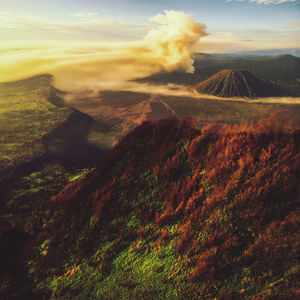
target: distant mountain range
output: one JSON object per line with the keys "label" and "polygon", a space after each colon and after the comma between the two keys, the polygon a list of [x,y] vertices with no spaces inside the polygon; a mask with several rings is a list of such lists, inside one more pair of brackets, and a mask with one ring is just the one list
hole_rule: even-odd
{"label": "distant mountain range", "polygon": [[236,52],[233,54],[242,55],[280,55],[289,54],[295,56],[300,57],[300,48],[286,48],[282,49],[275,49],[263,50],[245,51]]}
{"label": "distant mountain range", "polygon": [[247,55],[225,54],[213,54],[197,53],[194,58],[194,65],[195,69],[194,73],[175,72],[169,73],[158,73],[142,79],[138,79],[138,81],[160,84],[172,83],[193,86],[205,80],[214,75],[223,69],[240,70],[251,72],[255,76],[264,81],[269,81],[275,84],[280,85],[287,95],[300,96],[300,58],[290,55],[275,55],[267,56]]}
{"label": "distant mountain range", "polygon": [[282,94],[281,90],[270,82],[264,82],[258,78],[247,71],[236,71],[228,69],[227,70],[223,70],[212,76],[206,80],[199,83],[196,87],[196,91],[200,93],[213,95],[221,97],[244,97],[251,98],[273,96],[278,96]]}

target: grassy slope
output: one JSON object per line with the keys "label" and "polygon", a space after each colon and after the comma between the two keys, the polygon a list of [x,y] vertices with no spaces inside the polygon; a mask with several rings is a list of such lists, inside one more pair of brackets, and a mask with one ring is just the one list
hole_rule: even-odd
{"label": "grassy slope", "polygon": [[[54,196],[66,184],[77,174],[81,173],[80,169],[67,169],[59,163],[54,161],[50,162],[46,162],[40,158],[44,151],[41,139],[44,135],[52,130],[68,118],[72,110],[62,106],[62,102],[59,97],[59,92],[52,87],[52,75],[41,75],[24,80],[0,84],[0,175],[1,205],[1,223],[2,229],[18,227],[21,228],[26,218],[39,203]],[[8,176],[13,173],[16,173],[8,180]],[[32,165],[27,171],[25,170],[28,165]]]}
{"label": "grassy slope", "polygon": [[70,184],[54,199],[43,206],[44,214],[33,216],[27,223],[27,230],[36,235],[29,248],[28,270],[39,297],[66,299],[182,299],[211,299],[215,297],[222,299],[248,298],[257,299],[294,299],[296,295],[296,277],[299,271],[296,258],[297,240],[297,221],[295,209],[298,202],[297,174],[299,174],[299,131],[278,129],[272,120],[260,122],[255,126],[208,126],[200,132],[189,125],[175,120],[163,120],[157,123],[146,122],[124,138],[112,151],[106,162],[102,166],[81,179]]}
{"label": "grassy slope", "polygon": [[[180,223],[161,225],[149,220],[147,225],[140,221],[144,218],[131,212],[114,218],[102,232],[101,242],[97,245],[87,243],[91,249],[86,254],[85,250],[76,251],[83,247],[76,246],[68,252],[65,261],[66,265],[62,267],[62,260],[57,261],[60,269],[56,274],[63,274],[64,270],[67,275],[53,281],[54,270],[46,281],[36,281],[41,285],[35,288],[48,291],[57,297],[63,297],[66,286],[68,295],[76,295],[80,298],[85,297],[84,293],[100,298],[128,297],[129,289],[133,289],[133,295],[137,298],[173,298],[177,295],[189,293],[182,289],[194,284],[185,278],[190,270],[182,266],[174,243],[179,235]],[[39,156],[43,151],[40,141],[41,136],[55,127],[69,115],[70,110],[50,104],[49,99],[60,105],[58,97],[53,97],[54,91],[51,87],[51,76],[46,75],[14,83],[0,84],[1,104],[1,157],[2,175],[8,175],[4,171],[8,167],[13,170],[14,166],[24,161],[29,161]],[[67,169],[57,162],[46,164],[16,178],[13,186],[1,192],[2,200],[7,200],[5,208],[1,207],[1,229],[18,228],[23,229],[24,223],[35,207],[51,198],[69,182],[87,173],[87,169]],[[182,101],[170,100],[170,104],[180,111],[180,115],[185,115],[185,111],[199,119],[202,126],[210,122],[239,122],[253,120],[265,115],[270,111],[278,110],[279,106],[242,103],[216,103],[210,100],[200,102],[192,100],[189,106]],[[156,199],[156,209],[161,206],[162,196],[159,196],[162,188],[168,191],[170,186],[165,182],[162,186],[148,169],[144,168],[138,171],[137,176],[131,175],[133,180],[128,182],[127,190],[132,189],[129,184],[136,185],[129,197],[125,192],[118,195],[123,202],[142,197],[142,203],[147,203],[152,199]],[[122,170],[132,159],[143,153],[146,140],[140,140],[139,146],[134,153],[129,149],[130,156],[117,166]],[[292,120],[296,120],[298,106],[280,106],[285,115],[290,114]],[[164,229],[168,230],[168,238],[163,238],[166,242],[162,248],[154,243],[159,239]],[[38,255],[47,251],[48,239],[46,238],[38,248]],[[47,218],[43,207],[36,209],[37,218]],[[0,288],[0,297],[3,290],[11,290],[12,286],[5,283]],[[80,290],[78,281],[83,277],[87,282]],[[106,170],[107,174],[115,171],[114,164]],[[72,231],[67,231],[70,235],[70,243],[73,244]],[[145,186],[139,197],[139,186]],[[34,264],[29,269],[35,275]],[[34,227],[29,220],[26,227]],[[128,175],[121,176],[123,182]],[[120,228],[124,237],[120,239]],[[78,214],[75,207],[74,216]],[[80,236],[86,235],[84,230]],[[189,142],[187,137],[183,137]]]}
{"label": "grassy slope", "polygon": [[[68,183],[84,175],[89,170],[79,167],[66,167],[56,160],[48,160],[44,154],[45,150],[41,141],[44,136],[65,121],[71,115],[72,109],[64,107],[60,97],[61,92],[52,87],[52,75],[41,75],[24,80],[0,84],[0,203],[1,211],[0,218],[1,250],[3,250],[2,232],[13,229],[24,230],[24,224],[26,220],[41,203],[50,199],[54,196]],[[23,275],[17,272],[17,276],[0,278],[0,299],[23,299],[30,288],[24,284]],[[2,252],[0,270],[7,259]],[[14,258],[15,262],[19,258]],[[18,276],[22,279],[17,280]]]}
{"label": "grassy slope", "polygon": [[41,137],[62,122],[70,114],[70,109],[55,106],[49,101],[49,97],[52,91],[52,85],[51,87],[52,77],[49,75],[43,75],[20,81],[0,84],[0,142],[1,146],[0,151],[0,167],[2,170],[7,167],[16,164],[25,160],[29,160],[43,153],[43,147],[41,141]]}

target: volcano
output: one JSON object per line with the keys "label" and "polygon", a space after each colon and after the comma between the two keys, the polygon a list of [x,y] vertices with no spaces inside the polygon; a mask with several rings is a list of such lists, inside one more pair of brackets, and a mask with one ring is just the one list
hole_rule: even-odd
{"label": "volcano", "polygon": [[263,81],[249,72],[247,71],[239,71],[228,69],[224,69],[206,80],[199,83],[196,87],[196,91],[200,93],[207,94],[215,95],[216,96],[229,98],[232,97],[241,97],[254,98],[259,97],[280,96],[281,92],[279,88],[271,83]]}

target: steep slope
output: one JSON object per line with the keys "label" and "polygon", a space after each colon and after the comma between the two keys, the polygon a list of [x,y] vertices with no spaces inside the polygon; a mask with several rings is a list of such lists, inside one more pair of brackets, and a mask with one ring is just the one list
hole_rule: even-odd
{"label": "steep slope", "polygon": [[84,178],[71,183],[56,197],[42,206],[27,223],[27,229],[34,237],[28,247],[27,267],[39,298],[80,299],[198,299],[212,298],[227,299],[296,299],[296,278],[298,272],[296,250],[298,246],[296,208],[299,201],[299,187],[297,179],[299,172],[299,130],[284,130],[277,128],[275,120],[260,121],[254,126],[208,126],[200,132],[192,127],[190,123],[167,118],[156,123],[147,121],[133,131],[118,143],[103,164]]}
{"label": "steep slope", "polygon": [[65,106],[63,97],[65,93],[53,87],[53,76],[47,74],[13,82],[0,83],[0,224],[0,235],[3,231],[14,229],[22,230],[26,218],[41,202],[51,198],[75,176],[83,172],[82,169],[99,162],[107,149],[102,148],[90,141],[90,134],[94,132],[101,133],[105,130],[100,122],[97,122],[90,117],[78,111]]}
{"label": "steep slope", "polygon": [[[96,133],[101,134],[107,131],[106,125],[79,111],[74,109],[65,103],[64,96],[66,93],[57,89],[53,85],[53,76],[48,74],[44,74],[21,80],[12,82],[0,83],[0,141],[1,145],[0,154],[0,184],[2,177],[6,178],[15,167],[20,164],[25,168],[24,163],[29,163],[39,157],[43,157],[51,155],[54,158],[64,159],[75,164],[81,159],[83,164],[89,161],[94,163],[100,160],[94,156],[100,155],[107,150],[90,140],[89,136]],[[20,173],[20,168],[16,171]],[[42,160],[38,161],[41,165]]]}
{"label": "steep slope", "polygon": [[41,140],[45,149],[47,155],[59,159],[63,162],[78,166],[93,165],[99,163],[107,151],[107,149],[102,149],[96,145],[93,145],[89,140],[89,136],[91,132],[96,132],[101,133],[106,131],[105,125],[96,122],[93,118],[79,111],[74,110],[65,121],[60,124],[48,133],[42,136]]}
{"label": "steep slope", "polygon": [[[4,170],[8,167],[21,162],[27,161],[43,153],[43,146],[41,142],[41,137],[66,119],[72,110],[66,107],[63,107],[62,92],[56,89],[52,85],[53,76],[46,74],[14,82],[0,83],[0,154],[0,169]],[[4,175],[7,176],[6,170]]]}
{"label": "steep slope", "polygon": [[250,73],[246,71],[235,71],[228,69],[219,72],[206,80],[199,83],[196,87],[196,91],[200,93],[213,95],[221,97],[244,97],[251,98],[269,96],[280,96],[281,94],[280,90],[268,82],[264,82]]}
{"label": "steep slope", "polygon": [[[95,128],[95,122],[89,117],[64,105],[63,92],[53,87],[53,77],[47,74],[13,82],[0,83],[0,251],[1,255],[0,262],[0,299],[32,299],[30,291],[32,286],[26,280],[26,273],[21,262],[24,244],[28,235],[23,232],[26,219],[42,202],[50,199],[55,195],[69,182],[85,173],[87,169],[82,169],[82,165],[87,166],[86,161],[99,161],[99,157],[102,152],[98,149],[91,155],[91,146],[87,144],[86,136],[90,125]],[[46,151],[44,145],[53,145],[54,138],[59,138],[67,153],[59,156]],[[78,157],[78,146],[81,146],[81,152],[85,155]],[[64,166],[66,161],[72,162],[68,167]],[[88,125],[81,128],[84,124]]]}

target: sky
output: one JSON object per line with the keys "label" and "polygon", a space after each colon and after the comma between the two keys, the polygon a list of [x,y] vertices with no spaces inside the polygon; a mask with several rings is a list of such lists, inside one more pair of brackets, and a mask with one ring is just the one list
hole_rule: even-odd
{"label": "sky", "polygon": [[0,82],[20,79],[43,73],[50,73],[54,75],[60,88],[65,89],[69,87],[75,88],[88,87],[92,89],[106,87],[119,87],[135,78],[139,78],[163,71],[167,72],[176,71],[193,72],[193,53],[198,52],[219,53],[286,48],[300,48],[300,0],[108,0],[0,0]]}
{"label": "sky", "polygon": [[208,35],[203,39],[199,50],[205,52],[231,52],[243,50],[250,50],[299,47],[300,27],[300,0],[294,0],[160,0],[59,0],[0,0],[0,40],[5,42],[2,46],[43,43],[62,43],[78,41],[93,43],[102,42],[116,42],[139,41],[143,39],[151,29],[158,25],[149,19],[154,16],[161,13],[165,10],[173,10],[183,12],[196,21],[206,25]]}

